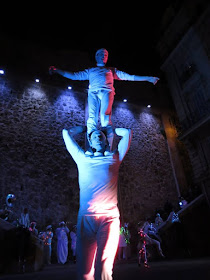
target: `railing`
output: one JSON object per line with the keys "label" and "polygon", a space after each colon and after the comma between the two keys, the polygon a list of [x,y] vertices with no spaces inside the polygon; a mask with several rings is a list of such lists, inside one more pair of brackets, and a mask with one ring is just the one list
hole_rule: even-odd
{"label": "railing", "polygon": [[194,110],[195,111],[190,112],[189,116],[186,116],[188,117],[181,121],[180,120],[181,126],[181,134],[180,136],[184,133],[189,129],[196,125],[198,125],[210,117],[210,99],[208,99],[205,104],[201,105]]}

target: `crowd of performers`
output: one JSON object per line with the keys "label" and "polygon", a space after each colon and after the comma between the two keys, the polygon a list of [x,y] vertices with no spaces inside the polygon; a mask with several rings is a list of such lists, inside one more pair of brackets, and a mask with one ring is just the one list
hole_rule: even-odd
{"label": "crowd of performers", "polygon": [[[52,255],[52,248],[56,251],[53,252],[55,263],[55,255],[57,263],[64,264],[70,261],[76,264],[76,247],[77,233],[76,235],[77,226],[75,225],[71,226],[71,231],[69,224],[63,221],[59,223],[58,227],[53,228],[52,225],[47,225],[45,231],[39,232],[37,228],[36,229],[37,223],[34,221],[30,222],[29,212],[25,207],[18,220],[18,226],[20,226],[27,230],[41,240],[42,240],[44,248],[44,263],[50,266]],[[162,250],[161,245],[162,240],[159,234],[159,231],[162,227],[164,223],[173,223],[180,222],[178,214],[172,209],[165,222],[164,222],[159,213],[157,213],[153,224],[150,219],[138,223],[137,230],[138,234],[137,255],[137,261],[139,266],[143,265],[144,267],[149,268],[148,259],[149,254],[148,247],[152,246],[155,248],[157,256],[164,258],[165,257]],[[131,244],[133,246],[128,222],[122,223],[119,230],[119,239],[118,250],[116,256],[116,261],[128,260],[131,256]],[[56,246],[51,247],[53,241]],[[69,251],[71,248],[71,254]]]}
{"label": "crowd of performers", "polygon": [[[169,224],[180,223],[179,215],[174,211],[174,208],[172,208],[168,216],[165,221],[164,221],[159,213],[157,213],[153,223],[150,219],[146,219],[146,221],[142,221],[138,223],[137,230],[138,234],[137,249],[137,261],[139,266],[143,265],[144,267],[149,268],[148,260],[151,256],[150,250],[152,246],[155,250],[156,257],[165,258],[163,251],[161,246],[162,240],[160,236],[160,232],[164,226]],[[119,245],[117,259],[120,260],[128,260],[131,256],[131,245],[132,241],[131,234],[129,228],[129,223],[125,223],[120,229]],[[179,206],[182,208],[185,206]]]}
{"label": "crowd of performers", "polygon": [[150,267],[149,266],[148,263],[148,259],[147,246],[151,245],[155,246],[156,249],[159,255],[164,258],[165,257],[163,254],[161,246],[161,239],[158,233],[158,229],[161,225],[163,222],[162,218],[161,218],[159,213],[158,213],[155,220],[155,224],[151,223],[149,220],[144,223],[143,226],[140,222],[139,225],[138,230],[139,238],[139,242],[137,247],[138,249],[138,262],[139,266],[143,263],[146,268]]}
{"label": "crowd of performers", "polygon": [[[153,225],[148,219],[147,221],[138,223],[137,230],[138,234],[137,249],[138,254],[137,255],[137,259],[139,266],[143,263],[146,268],[148,268],[149,267],[148,262],[148,254],[147,247],[151,245],[155,247],[157,252],[159,256],[164,258],[165,256],[163,254],[161,246],[161,239],[158,233],[158,228],[157,224]],[[124,223],[124,226],[121,226],[120,230],[119,245],[117,259],[121,261],[122,260],[123,260],[127,261],[131,256],[131,243],[132,242],[131,235],[129,228],[129,223]],[[156,221],[160,220],[161,218],[159,213],[157,217],[156,216]]]}
{"label": "crowd of performers", "polygon": [[[37,227],[37,223],[34,221],[30,221],[29,213],[27,208],[24,208],[19,218],[12,221],[12,219],[7,219],[12,211],[4,210],[0,211],[0,217],[14,225],[17,228],[23,229],[24,234],[23,239],[20,243],[21,248],[20,249],[21,252],[19,258],[20,258],[19,262],[21,262],[24,266],[26,261],[25,247],[27,246],[30,235],[32,235],[39,239],[43,244],[43,256],[44,264],[51,265],[52,251],[52,242],[56,243],[56,249],[54,253],[57,259],[57,263],[64,264],[72,258],[73,262],[76,263],[76,238],[77,240],[76,231],[76,225],[68,225],[63,221],[59,223],[57,228],[54,229],[52,225],[47,225],[44,231],[38,231]],[[72,249],[70,254],[69,249]],[[24,270],[22,268],[22,273]]]}
{"label": "crowd of performers", "polygon": [[160,257],[165,258],[161,246],[162,240],[160,236],[160,232],[163,227],[167,224],[168,225],[169,224],[180,223],[179,215],[175,211],[173,207],[166,220],[164,222],[159,213],[156,214],[156,218],[153,224],[149,218],[146,222],[139,222],[138,225],[139,242],[137,247],[138,249],[138,261],[139,267],[142,263],[147,268],[149,268],[148,261],[148,250],[148,246],[152,246],[156,248],[156,251]]}
{"label": "crowd of performers", "polygon": [[[70,230],[66,223],[63,221],[61,222],[60,222],[57,228],[53,229],[52,225],[47,226],[45,231],[39,232],[38,231],[36,227],[36,222],[31,222],[29,227],[28,227],[28,223],[24,225],[22,222],[23,227],[27,227],[29,231],[43,241],[44,249],[44,263],[49,265],[51,264],[52,250],[52,245],[53,237],[57,244],[56,249],[56,251],[57,263],[61,264],[65,264],[69,260],[70,256],[71,255],[73,259],[73,262],[76,263],[76,238],[77,240],[76,231],[76,225],[73,225]],[[69,250],[71,247],[71,254],[70,254]]]}
{"label": "crowd of performers", "polygon": [[[52,241],[57,243],[56,249],[56,253],[57,263],[64,264],[70,260],[70,254],[74,263],[76,263],[76,243],[77,237],[76,232],[77,226],[73,225],[70,230],[68,224],[63,221],[59,223],[59,225],[57,228],[53,229],[52,225],[47,225],[45,231],[39,232],[37,228],[36,229],[37,223],[34,221],[30,222],[29,214],[27,208],[24,208],[23,212],[22,212],[18,221],[19,225],[28,230],[32,234],[38,238],[43,241],[44,249],[44,264],[51,264],[52,250]],[[137,227],[138,235],[139,235],[137,247],[138,255],[138,264],[140,265],[143,263],[145,267],[149,268],[148,261],[148,257],[147,246],[152,245],[155,247],[159,256],[164,257],[161,247],[161,239],[158,232],[164,222],[159,213],[157,213],[153,224],[149,219],[144,222],[139,222]],[[116,257],[117,260],[128,260],[131,256],[131,234],[129,228],[129,223],[125,223],[121,225],[119,232],[119,240],[118,249]],[[166,221],[170,223],[179,222],[179,218],[177,214],[172,210],[169,215]],[[71,248],[71,254],[68,249]]]}

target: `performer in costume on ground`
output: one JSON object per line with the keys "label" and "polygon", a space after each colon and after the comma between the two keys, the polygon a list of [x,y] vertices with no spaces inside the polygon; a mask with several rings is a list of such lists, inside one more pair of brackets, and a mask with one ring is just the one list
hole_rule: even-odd
{"label": "performer in costume on ground", "polygon": [[[69,72],[58,69],[52,65],[50,68],[50,73],[57,73],[69,79],[74,80],[89,80],[88,101],[88,106],[89,116],[87,122],[87,137],[89,141],[91,132],[97,129],[98,116],[100,111],[101,126],[105,128],[108,139],[109,145],[109,151],[112,147],[113,136],[112,121],[111,123],[112,105],[114,100],[115,90],[113,85],[114,83],[114,79],[118,80],[137,81],[146,81],[154,84],[154,85],[158,82],[159,78],[155,77],[131,75],[119,70],[115,68],[105,66],[107,62],[108,58],[108,51],[103,48],[97,51],[95,56],[96,60],[97,66],[92,68],[86,69],[84,71],[74,72]],[[92,153],[91,148],[88,153]]]}
{"label": "performer in costume on ground", "polygon": [[53,236],[52,227],[53,226],[49,225],[46,228],[46,232],[42,232],[39,236],[39,238],[41,238],[43,240],[44,244],[44,262],[47,264],[51,264],[52,246],[51,248],[52,244],[52,240]]}
{"label": "performer in costume on ground", "polygon": [[58,263],[63,264],[64,264],[67,262],[68,252],[68,238],[69,230],[67,226],[66,226],[64,221],[63,221],[59,223],[59,227],[56,229],[57,243],[57,257]]}
{"label": "performer in costume on ground", "polygon": [[123,228],[123,225],[120,229],[119,243],[118,254],[118,258],[119,260],[123,259],[127,260],[129,256],[128,247],[130,244],[130,240],[131,236],[129,231],[128,228],[128,223],[125,223]]}
{"label": "performer in costume on ground", "polygon": [[119,128],[114,129],[117,135],[122,137],[115,152],[105,155],[104,153],[108,144],[104,133],[99,130],[94,131],[90,137],[90,142],[91,146],[95,152],[93,156],[87,156],[80,146],[74,141],[74,135],[86,131],[84,127],[74,127],[69,130],[63,129],[63,138],[67,149],[78,166],[80,193],[80,207],[78,215],[77,228],[77,262],[79,279],[97,280],[102,279],[111,280],[114,259],[116,254],[119,238],[119,212],[117,204],[117,187],[119,168],[121,163],[129,148],[132,134],[131,129]]}
{"label": "performer in costume on ground", "polygon": [[23,212],[22,212],[19,220],[19,224],[25,228],[29,228],[30,226],[30,220],[28,210],[27,208],[24,208]]}
{"label": "performer in costume on ground", "polygon": [[160,242],[159,241],[148,236],[148,234],[144,232],[143,228],[140,228],[138,232],[139,236],[140,236],[138,246],[137,245],[139,252],[139,265],[143,262],[145,267],[149,268],[147,258],[147,251],[146,246],[149,245],[154,245],[156,248],[159,255],[164,258],[165,257],[163,254]]}

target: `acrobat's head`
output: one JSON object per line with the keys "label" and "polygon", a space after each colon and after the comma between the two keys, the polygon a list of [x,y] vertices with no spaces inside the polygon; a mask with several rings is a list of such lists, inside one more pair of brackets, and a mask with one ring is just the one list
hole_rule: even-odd
{"label": "acrobat's head", "polygon": [[59,223],[60,228],[61,227],[65,227],[65,225],[66,225],[64,221],[63,221]]}
{"label": "acrobat's head", "polygon": [[52,225],[48,225],[46,228],[47,231],[51,231],[52,229]]}
{"label": "acrobat's head", "polygon": [[97,66],[103,66],[107,63],[108,59],[108,51],[104,48],[102,48],[98,50],[97,51],[95,55],[95,57],[97,64]]}
{"label": "acrobat's head", "polygon": [[92,132],[89,137],[90,141],[91,148],[98,152],[102,152],[103,153],[105,151],[107,143],[107,139],[104,133],[100,130],[96,130]]}

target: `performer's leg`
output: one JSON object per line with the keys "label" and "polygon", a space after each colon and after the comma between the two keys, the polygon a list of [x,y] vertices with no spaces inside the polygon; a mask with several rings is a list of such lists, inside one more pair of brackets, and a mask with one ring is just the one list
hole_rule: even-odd
{"label": "performer's leg", "polygon": [[77,228],[77,237],[76,252],[78,279],[81,280],[94,280],[94,268],[96,249],[97,247],[96,236],[94,228],[94,217],[88,216],[80,216],[82,217],[78,217]]}
{"label": "performer's leg", "polygon": [[144,266],[147,268],[149,268],[147,257],[147,251],[145,243],[144,246]]}
{"label": "performer's leg", "polygon": [[100,116],[101,120],[101,126],[104,127],[109,126],[107,125],[112,125],[111,118],[112,111],[112,107],[114,99],[114,93],[112,92],[105,91],[101,91],[99,95],[99,96],[101,100]]}
{"label": "performer's leg", "polygon": [[100,106],[101,101],[100,100],[97,93],[89,93],[88,96],[88,112],[87,129],[87,133],[88,135],[93,131],[97,129],[98,118],[99,114]]}
{"label": "performer's leg", "polygon": [[44,248],[46,256],[45,254],[45,260],[47,264],[51,264],[51,245],[45,245]]}
{"label": "performer's leg", "polygon": [[119,247],[118,250],[118,259],[121,260],[122,258],[121,259],[122,253],[122,248],[124,247]]}
{"label": "performer's leg", "polygon": [[57,260],[59,264],[61,263],[60,256],[60,251],[61,245],[60,244],[60,240],[58,240],[57,243]]}
{"label": "performer's leg", "polygon": [[76,247],[74,247],[72,248],[73,262],[76,263]]}
{"label": "performer's leg", "polygon": [[95,273],[95,280],[102,280],[106,279],[107,280],[111,280],[112,278],[112,273],[113,265],[117,250],[118,246],[119,238],[119,233],[120,223],[119,218],[103,217],[99,218],[102,220],[97,234],[97,252],[96,256]]}
{"label": "performer's leg", "polygon": [[114,137],[114,133],[113,129],[111,125],[109,125],[104,128],[103,129],[105,132],[107,139],[108,143],[108,147],[107,147],[106,151],[110,152],[112,150],[112,146]]}
{"label": "performer's leg", "polygon": [[90,140],[89,136],[91,132],[97,129],[98,117],[99,116],[100,104],[101,103],[96,92],[94,93],[89,93],[88,96],[88,111],[87,128],[87,132],[85,146],[86,146],[86,150],[85,154],[88,155],[92,155],[93,153],[92,149],[90,146]]}
{"label": "performer's leg", "polygon": [[99,95],[101,99],[101,107],[100,112],[101,126],[104,127],[105,127],[106,131],[107,138],[109,145],[109,149],[107,150],[111,150],[112,148],[113,139],[114,135],[112,127],[111,117],[112,111],[112,107],[114,99],[114,95],[113,92],[110,92],[104,91]]}
{"label": "performer's leg", "polygon": [[163,254],[161,247],[160,242],[156,240],[151,238],[152,239],[151,244],[154,244],[156,246],[157,250],[160,255],[160,256],[165,257]]}
{"label": "performer's leg", "polygon": [[67,262],[68,254],[68,242],[65,241],[64,245],[63,246],[63,254],[64,260],[63,260],[65,264]]}
{"label": "performer's leg", "polygon": [[52,249],[51,245],[49,245],[49,264],[51,264],[51,261]]}
{"label": "performer's leg", "polygon": [[123,248],[123,259],[127,260],[127,246],[126,246],[124,247]]}

